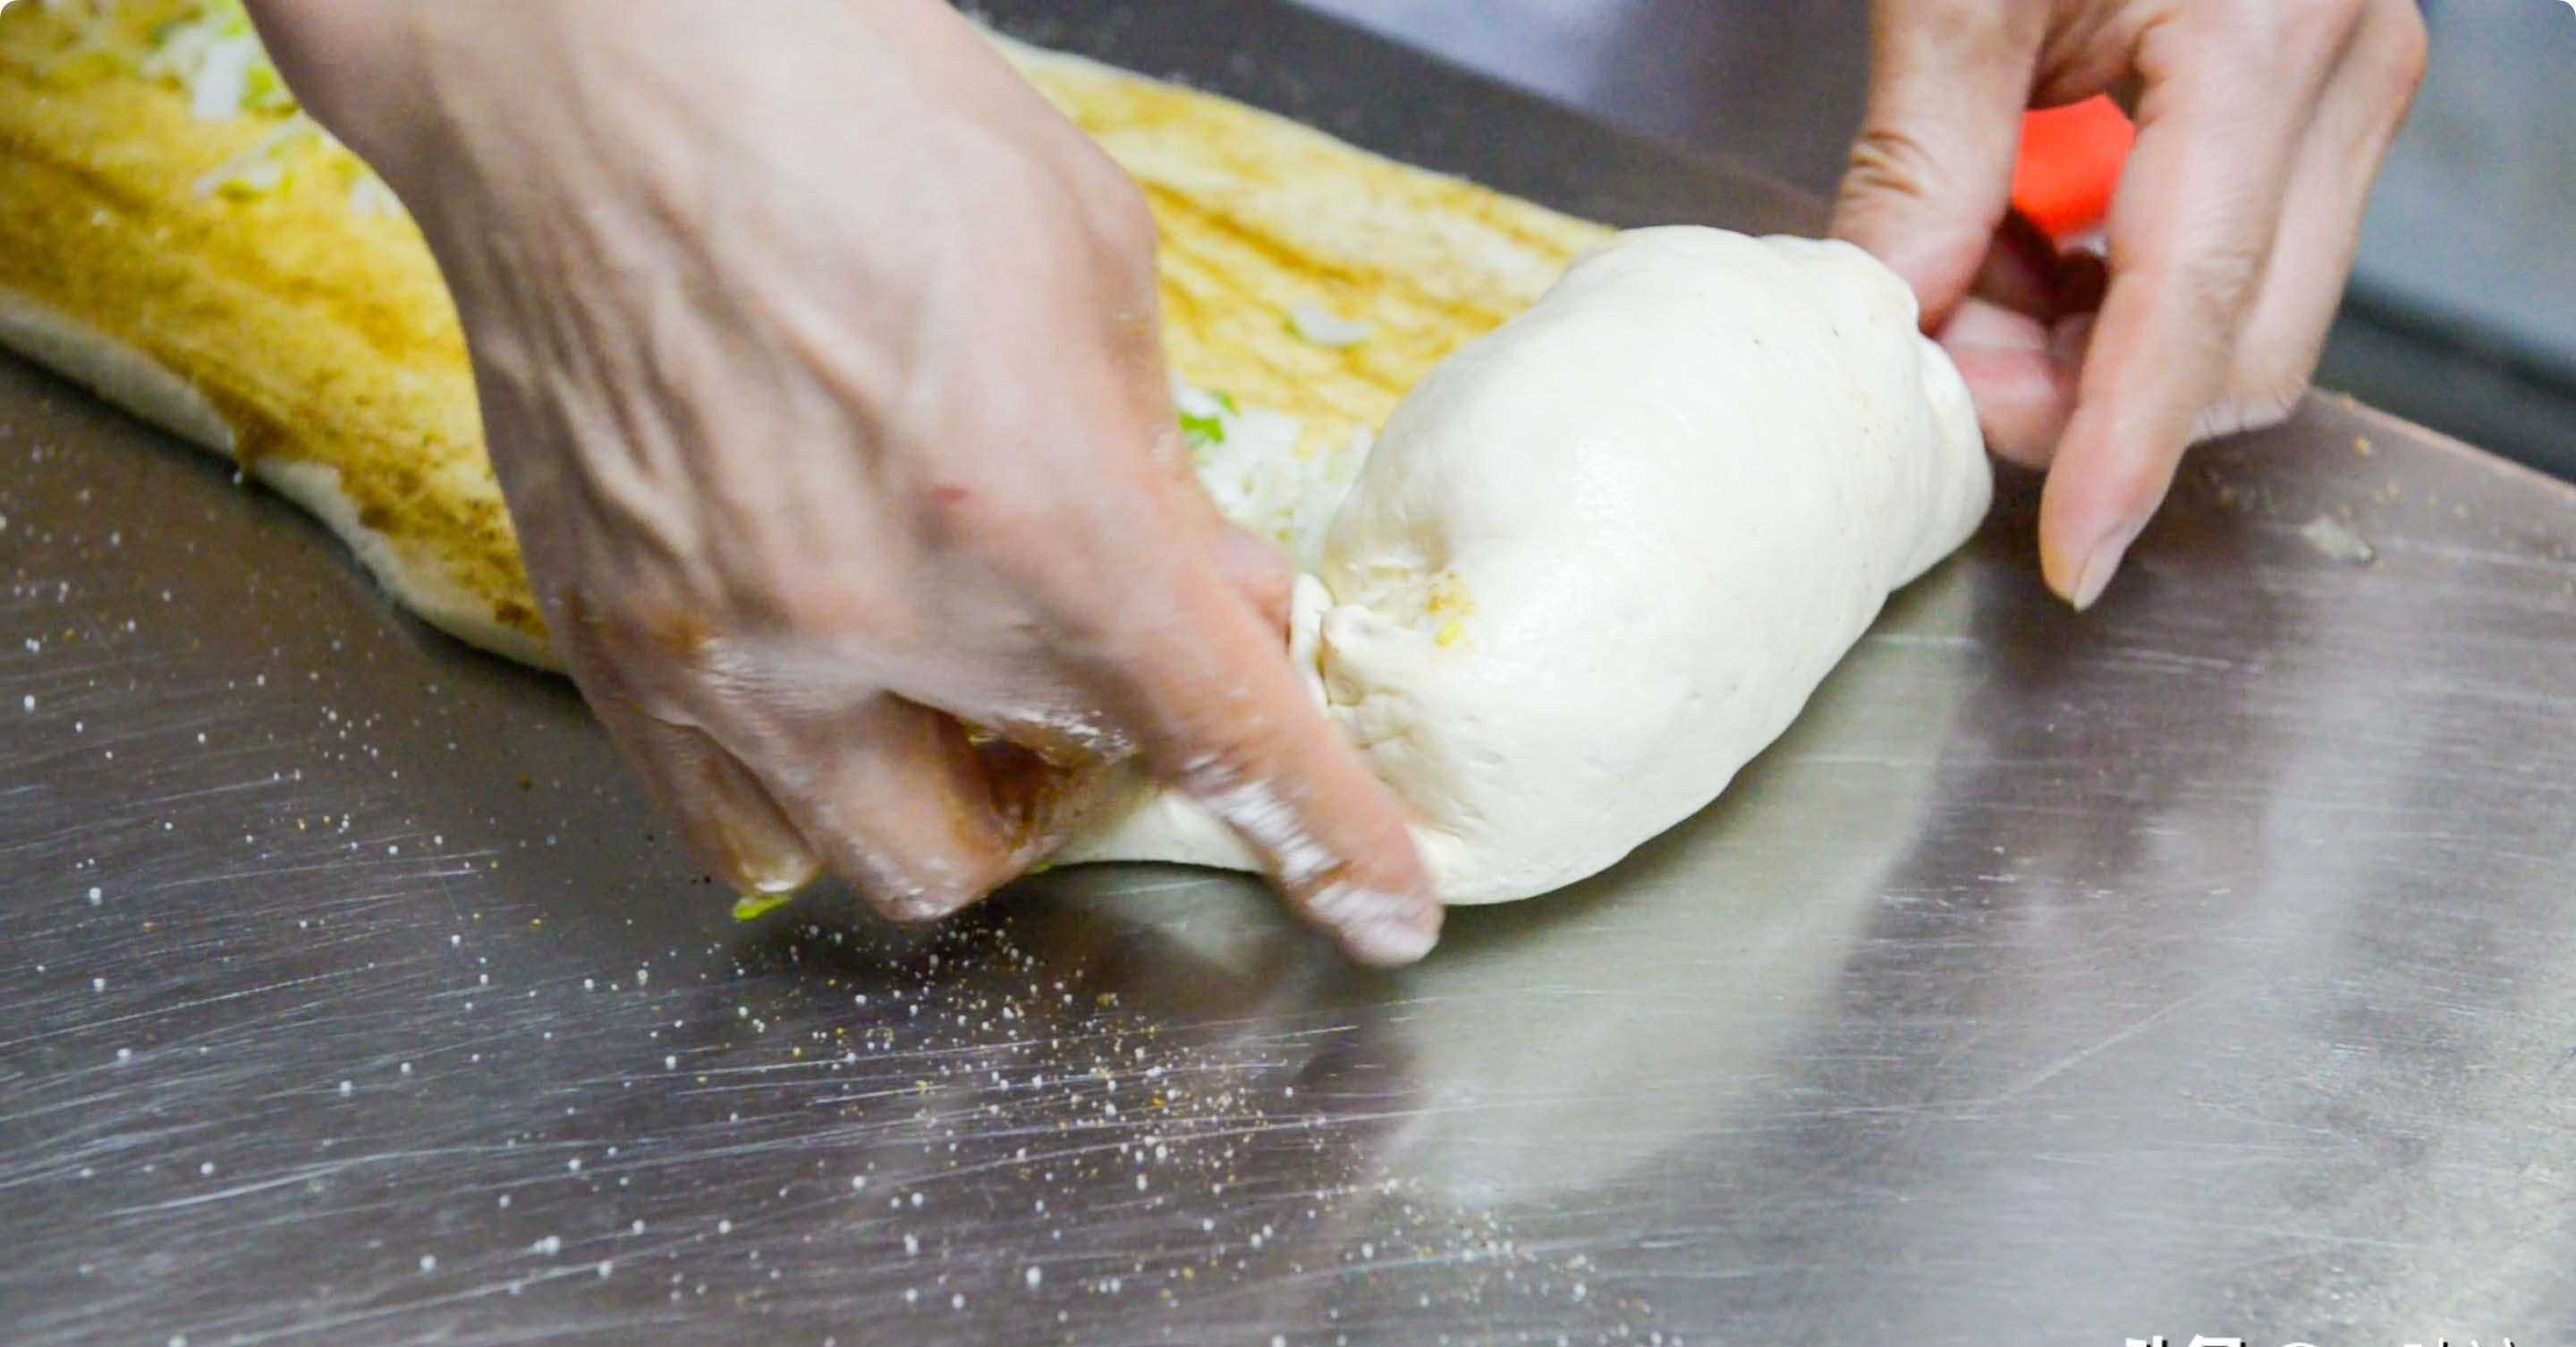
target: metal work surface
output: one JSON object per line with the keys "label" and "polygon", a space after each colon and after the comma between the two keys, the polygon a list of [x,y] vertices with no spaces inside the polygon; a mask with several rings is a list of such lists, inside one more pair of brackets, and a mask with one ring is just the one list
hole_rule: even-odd
{"label": "metal work surface", "polygon": [[[1541,902],[1458,912],[1428,964],[1394,976],[1341,968],[1245,881],[1161,868],[1061,872],[1019,887],[947,931],[892,934],[828,893],[749,925],[693,879],[565,685],[474,654],[398,615],[329,538],[279,501],[21,365],[0,370],[0,1230],[0,1342],[106,1344],[1642,1343],[2089,1343],[2227,1333],[2266,1343],[2567,1342],[2576,1317],[2576,493],[2367,412],[2320,404],[2286,430],[2202,451],[2101,610],[2077,619],[2045,597],[2030,565],[2031,490],[2016,480],[1981,538],[1897,601],[1793,728],[1718,804],[1602,877]],[[1281,19],[1212,82],[1397,150],[1616,218],[1778,222],[1779,200],[1302,19]],[[1187,42],[1086,29],[1151,71],[1186,68]],[[1408,102],[1351,96],[1393,78]]]}

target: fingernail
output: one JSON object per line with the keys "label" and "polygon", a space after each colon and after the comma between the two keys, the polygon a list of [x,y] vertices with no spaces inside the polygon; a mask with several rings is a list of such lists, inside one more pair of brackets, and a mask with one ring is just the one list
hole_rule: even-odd
{"label": "fingernail", "polygon": [[2079,574],[2069,601],[2077,612],[2087,611],[2100,597],[2121,565],[2127,551],[2143,527],[2144,520],[2122,524],[2096,544]]}
{"label": "fingernail", "polygon": [[1312,910],[1328,919],[1343,950],[1353,961],[1372,967],[1395,967],[1419,961],[1437,944],[1441,913],[1437,905],[1426,905],[1420,900],[1337,882],[1325,885],[1313,898]]}
{"label": "fingernail", "polygon": [[928,924],[942,921],[962,910],[968,904],[952,895],[913,894],[887,899],[880,909],[889,920],[902,924]]}
{"label": "fingernail", "polygon": [[760,864],[745,864],[740,873],[741,884],[750,891],[765,895],[780,896],[793,894],[813,883],[820,873],[820,865],[809,857],[773,857]]}
{"label": "fingernail", "polygon": [[1344,946],[1353,960],[1369,967],[1388,968],[1410,965],[1422,959],[1437,945],[1438,931],[1401,919],[1383,920],[1348,929],[1344,934]]}
{"label": "fingernail", "polygon": [[821,872],[821,862],[804,846],[802,839],[756,823],[731,818],[719,824],[736,887],[762,895],[787,895],[810,885]]}

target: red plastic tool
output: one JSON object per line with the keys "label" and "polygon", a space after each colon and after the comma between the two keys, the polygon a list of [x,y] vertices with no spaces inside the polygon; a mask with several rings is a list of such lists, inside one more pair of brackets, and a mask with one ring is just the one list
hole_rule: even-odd
{"label": "red plastic tool", "polygon": [[2124,163],[2135,138],[2135,127],[2125,113],[2107,97],[2096,97],[2072,105],[2026,113],[2012,187],[2012,203],[2016,209],[2062,245],[2098,229],[2104,221]]}

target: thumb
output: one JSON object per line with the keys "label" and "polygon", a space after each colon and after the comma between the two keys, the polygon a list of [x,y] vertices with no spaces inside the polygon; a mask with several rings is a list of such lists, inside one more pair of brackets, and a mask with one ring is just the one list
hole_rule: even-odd
{"label": "thumb", "polygon": [[1926,331],[1938,328],[1971,285],[2008,208],[2022,115],[2028,107],[2046,5],[1975,6],[1975,17],[1962,21],[1958,7],[1907,0],[1878,0],[1873,6],[1872,74],[1866,111],[1837,200],[1830,234],[1867,249],[1899,274],[1916,293]]}

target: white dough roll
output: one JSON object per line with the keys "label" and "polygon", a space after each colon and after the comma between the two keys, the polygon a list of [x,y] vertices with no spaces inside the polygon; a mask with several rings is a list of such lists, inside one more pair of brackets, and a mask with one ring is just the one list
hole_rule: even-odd
{"label": "white dough roll", "polygon": [[[1899,278],[1844,244],[1667,227],[1628,233],[1576,265],[1535,308],[1445,361],[1404,399],[1327,530],[1318,579],[1300,598],[1293,657],[1319,674],[1329,714],[1418,817],[1417,837],[1445,902],[1501,902],[1548,892],[1598,871],[1713,800],[1742,766],[1779,735],[1896,589],[1966,539],[1988,506],[1991,479],[1966,391],[1944,355],[1917,332],[1915,302]],[[1154,797],[1113,819],[1067,859],[1156,859],[1243,866],[1245,854],[1186,802]]]}

